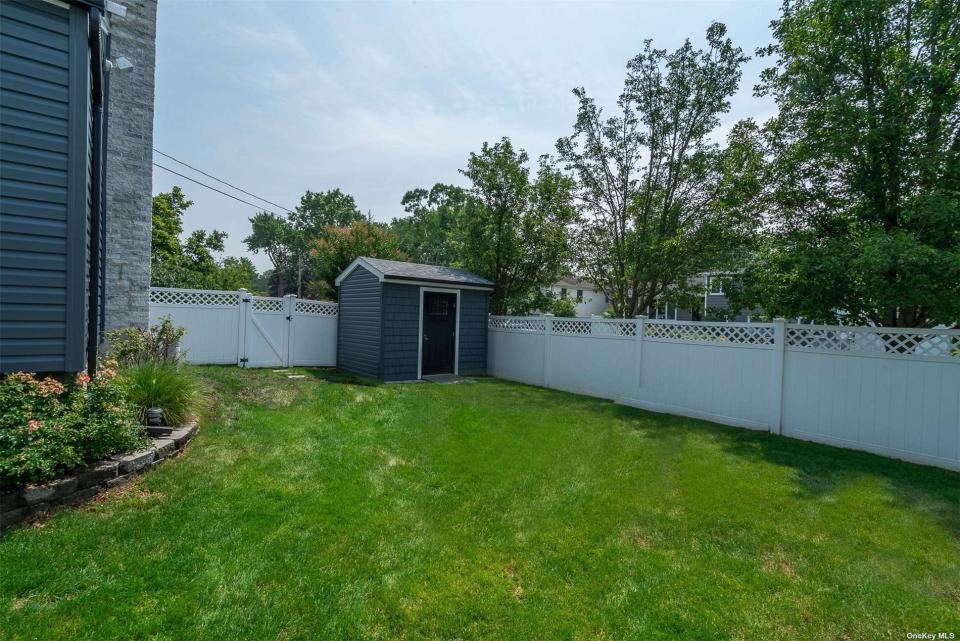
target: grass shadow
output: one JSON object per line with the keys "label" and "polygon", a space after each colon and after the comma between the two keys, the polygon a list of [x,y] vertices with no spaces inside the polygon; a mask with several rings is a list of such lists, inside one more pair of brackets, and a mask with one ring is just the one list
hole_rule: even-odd
{"label": "grass shadow", "polygon": [[792,476],[797,488],[805,497],[816,498],[835,492],[868,476],[881,480],[901,505],[933,515],[954,536],[960,538],[960,473],[935,467],[916,464],[861,451],[836,447],[753,430],[722,425],[703,420],[658,413],[611,403],[603,410],[618,418],[629,422],[632,428],[641,431],[646,438],[673,440],[682,439],[689,435],[706,436],[724,451],[752,461],[761,461],[793,470]]}
{"label": "grass shadow", "polygon": [[314,379],[330,383],[334,383],[370,387],[378,387],[384,385],[383,381],[361,375],[348,372],[332,367],[326,368],[309,367],[296,369],[298,373],[302,372]]}

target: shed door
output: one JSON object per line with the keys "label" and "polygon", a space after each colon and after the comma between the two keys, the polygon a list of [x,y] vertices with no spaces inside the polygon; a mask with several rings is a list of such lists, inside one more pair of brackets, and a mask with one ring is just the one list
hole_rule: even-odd
{"label": "shed door", "polygon": [[454,373],[456,330],[456,293],[424,292],[422,312],[423,316],[422,355],[421,370],[423,375]]}

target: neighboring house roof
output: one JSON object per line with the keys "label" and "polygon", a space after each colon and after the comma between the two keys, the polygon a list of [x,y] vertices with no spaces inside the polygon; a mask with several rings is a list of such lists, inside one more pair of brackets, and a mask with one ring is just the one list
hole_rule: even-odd
{"label": "neighboring house roof", "polygon": [[335,283],[338,287],[343,279],[360,265],[377,276],[380,281],[401,281],[449,284],[493,289],[494,283],[482,277],[460,268],[413,263],[366,257],[357,257],[337,278]]}
{"label": "neighboring house roof", "polygon": [[552,285],[554,287],[580,289],[585,289],[595,291],[599,291],[595,284],[585,281],[580,280],[574,277],[566,277],[561,279]]}

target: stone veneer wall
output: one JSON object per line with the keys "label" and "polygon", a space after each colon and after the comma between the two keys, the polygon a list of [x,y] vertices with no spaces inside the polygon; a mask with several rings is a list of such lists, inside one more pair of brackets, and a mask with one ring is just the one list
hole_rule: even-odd
{"label": "stone veneer wall", "polygon": [[155,49],[157,0],[119,0],[127,9],[126,16],[109,15],[111,34],[111,60],[123,55],[133,63],[134,68],[122,71],[115,69],[110,74],[109,116],[106,161],[106,197],[107,215],[106,232],[105,325],[107,329],[128,326],[146,327],[148,323],[148,307],[150,276],[153,132],[155,71]]}

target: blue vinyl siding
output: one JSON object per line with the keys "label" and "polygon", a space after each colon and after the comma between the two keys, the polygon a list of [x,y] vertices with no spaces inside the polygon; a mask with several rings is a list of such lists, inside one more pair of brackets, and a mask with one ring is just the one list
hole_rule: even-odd
{"label": "blue vinyl siding", "polygon": [[376,276],[362,267],[358,267],[342,281],[339,290],[338,341],[337,364],[340,369],[376,378],[380,378],[381,346],[381,285]]}
{"label": "blue vinyl siding", "polygon": [[382,378],[388,381],[415,380],[418,376],[419,342],[420,332],[420,290],[418,286],[384,283],[383,288],[383,363]]}
{"label": "blue vinyl siding", "polygon": [[83,266],[88,220],[87,195],[89,99],[88,83],[89,65],[85,12],[77,7],[67,8],[48,3],[5,0],[0,4],[0,372],[20,370],[39,371],[71,371],[83,368],[84,289],[86,281]]}
{"label": "blue vinyl siding", "polygon": [[488,292],[469,290],[462,290],[460,296],[459,374],[464,375],[482,375],[486,373],[488,322]]}

